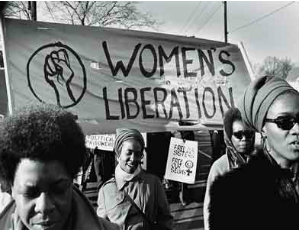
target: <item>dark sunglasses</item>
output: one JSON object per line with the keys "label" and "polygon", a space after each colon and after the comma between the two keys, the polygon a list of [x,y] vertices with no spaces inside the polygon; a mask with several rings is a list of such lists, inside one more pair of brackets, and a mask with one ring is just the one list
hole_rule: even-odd
{"label": "dark sunglasses", "polygon": [[289,115],[279,116],[275,119],[271,119],[267,118],[266,117],[265,122],[271,122],[276,124],[278,128],[279,128],[283,130],[290,130],[296,123],[299,124],[299,114],[297,114],[296,117]]}
{"label": "dark sunglasses", "polygon": [[242,140],[243,136],[244,137],[247,139],[249,139],[253,137],[254,136],[254,132],[252,131],[247,130],[245,131],[241,131],[235,132],[234,131],[233,136],[235,136],[237,139]]}

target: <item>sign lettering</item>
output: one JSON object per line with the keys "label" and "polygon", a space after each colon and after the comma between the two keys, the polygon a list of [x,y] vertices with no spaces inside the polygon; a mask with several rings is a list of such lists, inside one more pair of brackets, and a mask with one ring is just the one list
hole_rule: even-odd
{"label": "sign lettering", "polygon": [[10,19],[5,19],[5,39],[4,44],[7,51],[7,68],[13,111],[26,104],[39,103],[46,103],[55,104],[68,109],[78,116],[79,120],[94,121],[89,125],[95,125],[98,134],[104,134],[115,133],[116,128],[125,127],[137,128],[142,132],[171,130],[178,129],[178,121],[196,121],[202,128],[211,125],[221,126],[223,116],[227,109],[236,105],[245,88],[250,82],[250,78],[240,51],[236,45],[214,41],[163,34],[115,29],[99,28]]}

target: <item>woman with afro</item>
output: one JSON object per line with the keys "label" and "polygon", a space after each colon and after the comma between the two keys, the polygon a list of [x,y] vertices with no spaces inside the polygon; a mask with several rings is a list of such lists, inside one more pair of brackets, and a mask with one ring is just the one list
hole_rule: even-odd
{"label": "woman with afro", "polygon": [[71,183],[78,172],[84,161],[85,153],[85,139],[82,130],[76,122],[75,116],[71,113],[56,106],[43,104],[26,107],[3,121],[0,133],[0,169],[1,177],[10,187],[13,200],[4,210],[0,216],[0,230],[7,230],[11,229],[18,230],[24,229],[33,230],[37,229],[68,230],[87,229],[92,230],[113,229],[113,225],[97,216],[89,202],[79,190]]}

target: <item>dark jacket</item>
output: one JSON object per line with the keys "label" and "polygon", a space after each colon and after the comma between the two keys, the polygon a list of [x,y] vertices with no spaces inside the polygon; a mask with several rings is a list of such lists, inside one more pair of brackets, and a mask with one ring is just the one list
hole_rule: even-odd
{"label": "dark jacket", "polygon": [[[74,187],[72,197],[72,207],[71,216],[66,224],[63,230],[85,230],[83,229],[92,230],[118,230],[119,228],[118,226],[108,221],[98,217],[97,216],[93,208],[87,199],[78,189]],[[13,225],[13,220],[12,222],[13,216],[11,215],[16,215],[16,205],[14,201],[11,201],[6,207],[0,215],[0,230],[10,230],[14,229],[17,230]],[[28,229],[25,227],[21,229]]]}
{"label": "dark jacket", "polygon": [[264,152],[260,152],[250,160],[248,164],[240,168],[234,170],[216,179],[211,188],[211,196],[209,224],[212,230],[221,230],[225,229],[238,230],[259,230],[276,229],[281,230],[286,229],[288,230],[299,229],[299,196],[292,179],[292,173],[280,168],[274,160],[267,156]]}

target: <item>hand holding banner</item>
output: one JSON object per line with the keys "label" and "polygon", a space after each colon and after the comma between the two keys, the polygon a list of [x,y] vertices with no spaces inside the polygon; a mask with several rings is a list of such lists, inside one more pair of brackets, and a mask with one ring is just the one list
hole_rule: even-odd
{"label": "hand holding banner", "polygon": [[172,180],[191,184],[195,183],[196,170],[197,166],[198,148],[197,141],[184,140],[172,137],[170,143],[168,155],[167,165],[165,174],[165,178]]}

